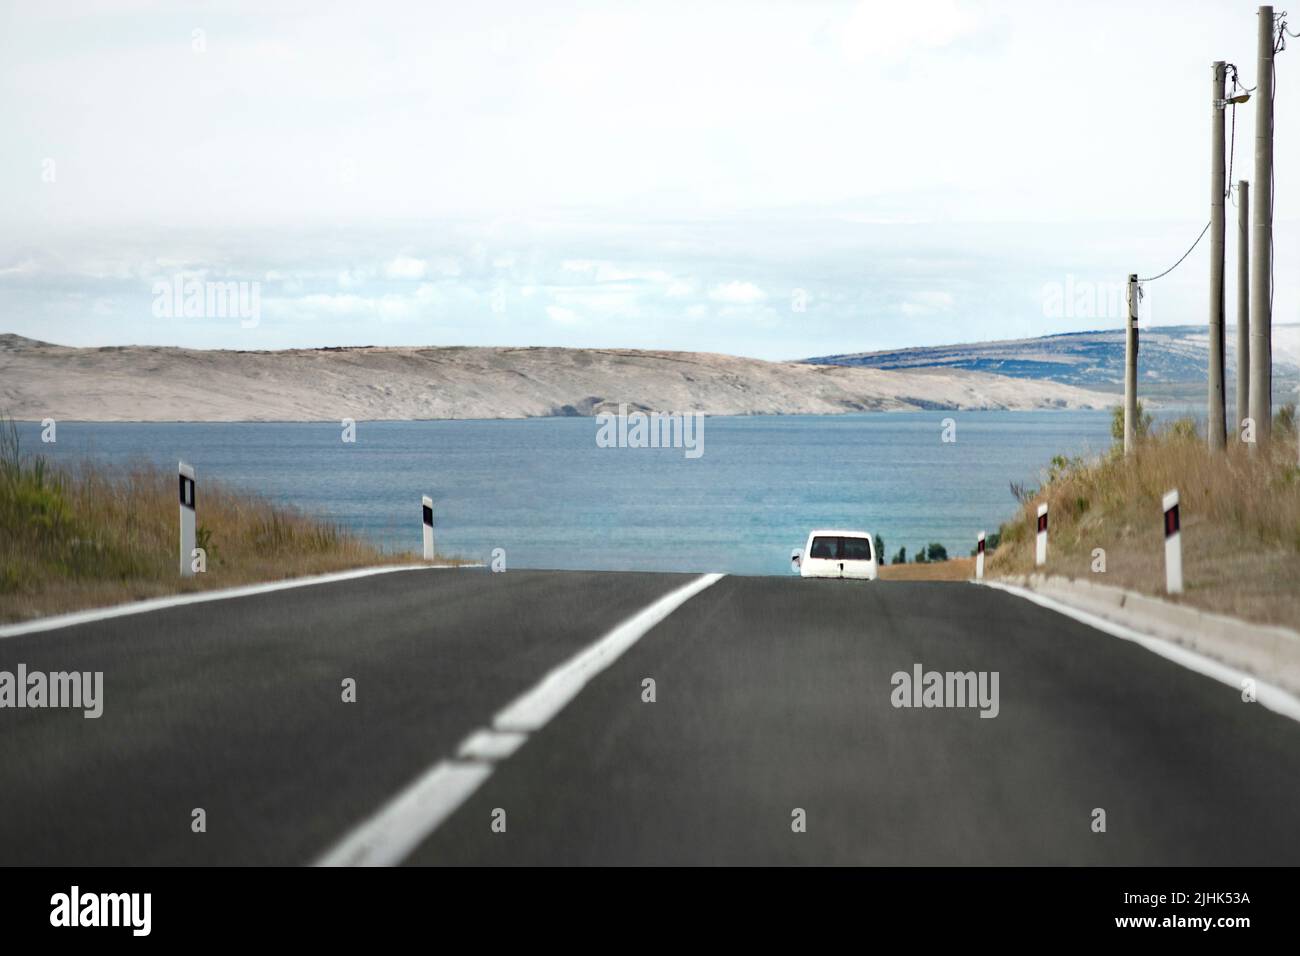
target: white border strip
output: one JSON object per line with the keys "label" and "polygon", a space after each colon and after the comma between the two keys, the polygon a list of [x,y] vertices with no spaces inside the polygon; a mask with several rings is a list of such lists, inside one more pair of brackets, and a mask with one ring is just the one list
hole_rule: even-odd
{"label": "white border strip", "polygon": [[1146,634],[1127,626],[1020,587],[1003,583],[986,580],[974,583],[1004,591],[1061,614],[1115,637],[1136,643],[1149,651],[1197,673],[1211,678],[1241,691],[1243,679],[1255,681],[1257,702],[1270,710],[1300,723],[1300,699],[1286,690],[1263,680],[1254,675],[1227,665],[1169,641]]}
{"label": "white border strip", "polygon": [[237,587],[194,592],[41,618],[30,621],[0,626],[0,638],[6,638],[185,605],[250,596],[292,588],[330,583],[392,572],[440,568],[472,567],[469,565],[418,565],[379,566]]}
{"label": "white border strip", "polygon": [[389,866],[399,864],[452,814],[490,777],[496,762],[506,759],[526,742],[528,733],[537,731],[576,696],[586,684],[689,599],[719,581],[724,574],[706,574],[665,595],[547,674],[539,683],[495,715],[492,730],[477,729],[458,748],[459,759],[438,761],[365,821],[359,824],[316,861],[316,866]]}

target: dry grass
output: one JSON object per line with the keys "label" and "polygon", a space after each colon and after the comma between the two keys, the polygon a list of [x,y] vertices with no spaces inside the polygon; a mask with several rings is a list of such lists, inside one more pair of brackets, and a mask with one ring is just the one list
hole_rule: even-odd
{"label": "dry grass", "polygon": [[965,581],[974,577],[975,561],[974,557],[963,557],[940,562],[895,564],[880,566],[880,576],[882,580],[917,581]]}
{"label": "dry grass", "polygon": [[[987,565],[991,575],[1032,573],[1037,505],[1046,499],[1050,509],[1048,573],[1082,577],[1163,597],[1165,580],[1162,496],[1171,489],[1179,490],[1185,586],[1180,602],[1258,622],[1300,626],[1300,472],[1293,424],[1281,415],[1270,448],[1253,455],[1230,435],[1228,453],[1212,456],[1190,419],[1174,423],[1143,441],[1131,459],[1114,452],[1096,461],[1055,462],[1045,487],[1025,497],[1020,513],[1001,529],[1001,543]],[[1105,574],[1092,572],[1093,550],[1105,550]]]}
{"label": "dry grass", "polygon": [[198,544],[207,551],[207,571],[190,578],[179,577],[177,479],[174,473],[143,465],[121,472],[108,472],[87,463],[74,469],[54,469],[42,457],[21,455],[14,428],[0,425],[0,622],[160,596],[383,564],[412,563],[415,555],[386,553],[339,527],[208,481],[199,488]]}

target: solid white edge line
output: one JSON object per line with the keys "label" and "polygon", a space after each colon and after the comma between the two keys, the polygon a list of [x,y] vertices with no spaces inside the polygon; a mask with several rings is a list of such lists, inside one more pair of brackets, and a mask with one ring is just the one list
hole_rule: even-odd
{"label": "solid white edge line", "polygon": [[12,637],[191,604],[249,596],[299,587],[330,583],[391,572],[430,569],[444,569],[478,567],[483,565],[437,565],[415,564],[408,565],[378,566],[209,591],[199,591],[40,618],[34,620],[0,626],[0,638]]}
{"label": "solid white edge line", "polygon": [[1256,702],[1281,715],[1300,722],[1300,699],[1286,690],[1245,671],[1240,670],[1163,639],[1146,634],[1127,626],[1014,585],[986,580],[974,583],[1004,591],[1061,614],[1115,637],[1138,644],[1147,650],[1183,667],[1232,687],[1240,692],[1244,678],[1252,680],[1256,686]]}
{"label": "solid white edge line", "polygon": [[723,578],[723,574],[707,574],[663,596],[551,671],[536,685],[500,712],[494,722],[495,730],[477,729],[461,743],[457,753],[478,757],[474,761],[442,759],[432,766],[372,815],[350,831],[314,863],[318,866],[387,866],[399,864],[430,835],[489,778],[495,765],[484,743],[513,744],[502,760],[524,743],[529,735],[525,731],[500,726],[502,717],[518,707],[520,722],[533,731],[540,729],[594,677],[610,665],[637,640],[692,597]]}

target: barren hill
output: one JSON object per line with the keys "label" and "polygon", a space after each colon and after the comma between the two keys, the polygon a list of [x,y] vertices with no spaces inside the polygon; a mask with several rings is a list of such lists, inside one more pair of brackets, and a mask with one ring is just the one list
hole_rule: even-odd
{"label": "barren hill", "polygon": [[817,414],[927,408],[977,409],[1100,408],[1114,403],[1113,397],[1056,382],[1020,380],[998,375],[951,369],[889,370],[763,361],[720,354],[607,349],[448,347],[341,348],[273,351],[230,351],[141,346],[76,348],[53,345],[13,335],[0,335],[0,413],[26,420],[158,421],[483,419],[595,414],[625,403],[631,408],[726,415],[765,414]]}

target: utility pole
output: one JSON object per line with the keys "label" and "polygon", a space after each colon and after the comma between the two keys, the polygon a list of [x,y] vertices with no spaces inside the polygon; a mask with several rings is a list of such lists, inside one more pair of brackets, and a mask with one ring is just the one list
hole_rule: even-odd
{"label": "utility pole", "polygon": [[1256,118],[1254,179],[1256,195],[1253,212],[1251,294],[1249,408],[1255,431],[1255,442],[1252,451],[1267,444],[1271,433],[1271,340],[1272,196],[1274,49],[1274,19],[1272,5],[1258,8]]}
{"label": "utility pole", "polygon": [[1137,383],[1138,325],[1138,275],[1134,273],[1128,276],[1127,294],[1128,316],[1126,326],[1124,421],[1124,452],[1126,456],[1133,454],[1136,447],[1137,409],[1136,391]]}
{"label": "utility pole", "polygon": [[1246,180],[1238,180],[1237,291],[1237,316],[1236,321],[1237,371],[1235,415],[1235,427],[1239,437],[1242,432],[1242,420],[1249,415],[1250,353],[1249,266],[1249,184]]}
{"label": "utility pole", "polygon": [[1225,61],[1215,61],[1212,66],[1211,204],[1210,229],[1211,250],[1210,259],[1210,284],[1207,442],[1211,451],[1222,451],[1225,446],[1225,388],[1224,373],[1225,351],[1225,296],[1224,277],[1225,255],[1225,92],[1226,70]]}

